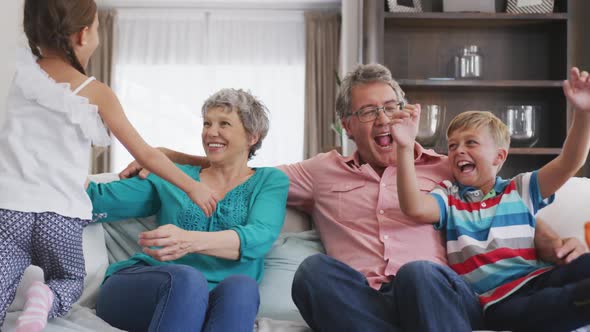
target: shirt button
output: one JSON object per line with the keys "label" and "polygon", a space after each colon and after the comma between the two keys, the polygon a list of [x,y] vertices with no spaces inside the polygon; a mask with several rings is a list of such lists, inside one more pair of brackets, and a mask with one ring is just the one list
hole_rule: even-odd
{"label": "shirt button", "polygon": [[350,185],[346,185],[345,189],[346,187],[346,189],[350,189]]}
{"label": "shirt button", "polygon": [[379,210],[379,214],[383,215],[384,214],[384,210]]}
{"label": "shirt button", "polygon": [[390,237],[388,235],[384,235],[383,238],[383,240],[386,240]]}
{"label": "shirt button", "polygon": [[384,183],[381,184],[382,187],[386,187],[386,184]]}
{"label": "shirt button", "polygon": [[481,206],[485,208],[486,207],[486,203],[481,203]]}

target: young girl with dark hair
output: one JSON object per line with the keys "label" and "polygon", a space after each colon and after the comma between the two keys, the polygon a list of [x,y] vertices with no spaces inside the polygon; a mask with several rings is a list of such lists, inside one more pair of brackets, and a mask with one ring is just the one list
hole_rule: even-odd
{"label": "young girl with dark hair", "polygon": [[25,269],[32,264],[40,266],[45,274],[45,283],[34,283],[28,291],[24,310],[17,323],[17,331],[40,331],[47,325],[47,319],[66,314],[82,292],[85,273],[82,246],[82,230],[92,217],[92,205],[85,191],[91,145],[108,146],[110,138],[103,122],[130,152],[148,168],[178,187],[209,216],[215,210],[216,200],[207,186],[196,181],[180,170],[160,152],[147,144],[128,121],[116,96],[109,87],[86,75],[85,70],[90,57],[99,45],[97,8],[94,0],[26,0],[24,7],[24,28],[31,50],[19,50],[16,72],[7,101],[7,115],[0,136],[0,327]]}

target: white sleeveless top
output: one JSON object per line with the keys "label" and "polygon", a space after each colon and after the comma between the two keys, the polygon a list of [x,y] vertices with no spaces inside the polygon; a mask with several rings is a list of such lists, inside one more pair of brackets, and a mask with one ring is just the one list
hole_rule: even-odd
{"label": "white sleeveless top", "polygon": [[0,208],[24,212],[54,212],[67,217],[91,219],[92,206],[84,187],[90,164],[91,144],[105,146],[110,144],[110,137],[100,118],[97,106],[89,104],[87,99],[76,94],[94,79],[89,79],[73,92],[68,83],[57,83],[47,75],[36,62],[36,58],[28,49],[19,49],[16,72],[7,100],[7,110],[4,124],[0,131]]}

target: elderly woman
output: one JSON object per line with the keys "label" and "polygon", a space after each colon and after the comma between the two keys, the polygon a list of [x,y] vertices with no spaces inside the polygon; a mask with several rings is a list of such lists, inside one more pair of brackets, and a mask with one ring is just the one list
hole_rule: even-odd
{"label": "elderly woman", "polygon": [[258,282],[263,278],[263,258],[279,234],[283,222],[289,183],[285,174],[274,168],[249,168],[246,163],[260,147],[269,125],[266,109],[255,97],[242,90],[224,89],[211,96],[202,107],[203,124],[202,143],[210,163],[209,168],[179,165],[183,171],[196,180],[206,184],[218,199],[216,206],[211,206],[212,214],[210,218],[180,190],[151,173],[145,181],[135,178],[104,184],[90,183],[87,191],[93,203],[95,216],[102,217],[98,221],[106,222],[155,214],[160,226],[154,230],[140,234],[139,243],[144,249],[127,260],[118,262],[109,267],[97,301],[97,315],[108,323],[123,330],[136,331],[252,331],[259,304]]}

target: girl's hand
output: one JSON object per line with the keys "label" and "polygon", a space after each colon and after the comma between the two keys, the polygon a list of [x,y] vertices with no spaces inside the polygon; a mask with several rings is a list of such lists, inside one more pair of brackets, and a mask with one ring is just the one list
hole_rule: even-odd
{"label": "girl's hand", "polygon": [[570,79],[565,81],[564,80],[563,89],[565,95],[576,111],[582,111],[590,114],[590,81],[589,74],[586,70],[580,73],[579,68],[573,67],[570,72]]}
{"label": "girl's hand", "polygon": [[[143,248],[143,252],[157,260],[162,261],[169,261],[178,259],[190,253],[194,252],[193,244],[189,239],[189,232],[169,223],[168,225],[161,226],[151,231],[140,233],[138,242]],[[149,247],[161,247],[158,249],[153,249]]]}
{"label": "girl's hand", "polygon": [[417,135],[421,108],[420,104],[410,105],[412,104],[407,104],[402,111],[404,116],[395,117],[392,121],[392,137],[398,146],[404,147],[413,146]]}
{"label": "girl's hand", "polygon": [[208,186],[204,184],[196,181],[191,190],[186,193],[193,202],[200,207],[206,216],[209,217],[212,215],[216,208],[217,202],[218,201],[213,192]]}

